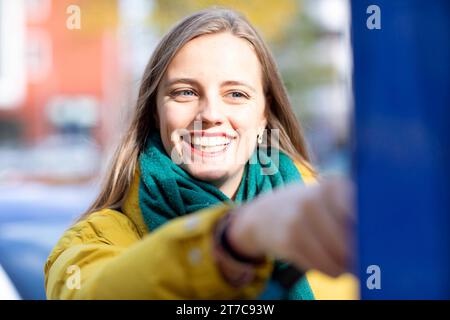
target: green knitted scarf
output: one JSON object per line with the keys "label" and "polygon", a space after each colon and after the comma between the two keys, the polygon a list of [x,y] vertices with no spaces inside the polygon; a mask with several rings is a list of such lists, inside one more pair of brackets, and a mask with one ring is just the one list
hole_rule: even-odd
{"label": "green knitted scarf", "polygon": [[[196,179],[171,160],[170,156],[166,152],[163,146],[159,132],[154,132],[150,134],[145,148],[139,157],[141,172],[139,190],[139,204],[146,224],[151,232],[171,219],[198,211],[222,202],[233,203],[233,201],[216,187],[206,182]],[[268,155],[266,149],[261,151],[255,151],[245,166],[243,176],[235,198],[234,203],[241,203],[251,200],[261,193],[269,192],[273,189],[295,182],[303,182],[301,176],[292,160],[285,154],[279,151],[278,167],[274,170],[274,164]],[[294,287],[289,294],[289,299],[314,299],[313,295],[307,280],[304,276]],[[269,174],[262,174],[263,170],[271,170]],[[280,263],[274,267],[282,267]]]}

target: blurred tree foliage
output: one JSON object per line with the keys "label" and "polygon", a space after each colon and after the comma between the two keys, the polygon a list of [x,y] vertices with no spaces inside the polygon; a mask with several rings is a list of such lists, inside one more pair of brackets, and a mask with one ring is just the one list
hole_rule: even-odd
{"label": "blurred tree foliage", "polygon": [[202,9],[214,6],[225,7],[237,10],[242,13],[259,29],[266,39],[270,41],[279,38],[292,21],[296,19],[296,13],[298,10],[298,1],[294,0],[265,1],[257,0],[170,0],[155,0],[155,10],[152,19],[163,33],[167,30],[177,21],[189,14]]}
{"label": "blurred tree foliage", "polygon": [[304,3],[314,0],[284,0],[272,1],[248,0],[155,0],[153,12],[150,23],[160,34],[164,33],[176,22],[182,18],[196,11],[213,6],[219,6],[231,8],[243,13],[258,30],[271,48],[292,101],[295,113],[306,120],[312,115],[309,108],[303,102],[310,91],[318,86],[325,85],[331,81],[335,75],[335,71],[331,62],[321,61],[318,57],[318,43],[323,39],[332,35],[315,21],[305,9]]}
{"label": "blurred tree foliage", "polygon": [[115,30],[119,24],[119,18],[118,5],[117,1],[105,0],[90,0],[67,1],[68,5],[75,4],[81,8],[81,26],[80,33],[86,36],[93,36],[97,37],[102,34],[106,30]]}

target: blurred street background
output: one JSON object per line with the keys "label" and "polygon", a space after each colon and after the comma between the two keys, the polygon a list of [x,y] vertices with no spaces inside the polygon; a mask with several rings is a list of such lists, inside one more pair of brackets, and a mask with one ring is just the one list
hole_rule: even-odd
{"label": "blurred street background", "polygon": [[[85,210],[96,195],[99,180],[111,153],[125,127],[135,101],[140,78],[147,62],[158,40],[174,22],[195,11],[213,5],[221,5],[240,10],[257,27],[272,49],[289,93],[297,116],[304,128],[314,161],[314,165],[322,175],[336,173],[345,175],[349,173],[350,151],[348,147],[351,110],[351,89],[350,8],[347,0],[279,0],[275,1],[143,0],[0,0],[0,267],[0,300],[6,294],[7,286],[2,279],[3,272],[16,287],[15,298],[45,299],[43,283],[43,266],[51,249],[66,228]],[[75,25],[78,14],[79,26]]]}

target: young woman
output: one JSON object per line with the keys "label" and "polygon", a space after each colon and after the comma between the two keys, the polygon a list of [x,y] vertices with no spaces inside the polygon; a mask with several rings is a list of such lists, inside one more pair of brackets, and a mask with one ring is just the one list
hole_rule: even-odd
{"label": "young woman", "polygon": [[[346,237],[351,217],[348,184],[343,181],[326,181],[316,185],[303,135],[292,109],[272,56],[261,38],[247,20],[235,12],[227,9],[208,9],[189,16],[174,27],[159,43],[144,73],[132,122],[116,152],[99,196],[79,222],[67,230],[50,255],[45,267],[47,297],[53,299],[235,299],[261,297],[275,272],[289,265],[303,271],[315,269],[334,277],[346,272],[351,254]],[[306,277],[301,277],[285,298],[296,299],[313,299],[313,294]]]}

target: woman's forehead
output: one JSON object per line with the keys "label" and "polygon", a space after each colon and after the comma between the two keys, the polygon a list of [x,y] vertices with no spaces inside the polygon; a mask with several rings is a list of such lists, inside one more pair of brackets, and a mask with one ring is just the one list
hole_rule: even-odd
{"label": "woman's forehead", "polygon": [[251,45],[247,40],[237,37],[230,33],[206,34],[190,41],[181,48],[169,65],[166,74],[166,79],[170,81],[175,78],[196,78],[200,81],[203,80],[237,81],[252,82],[255,86],[255,82],[261,82],[261,66],[255,51]]}

